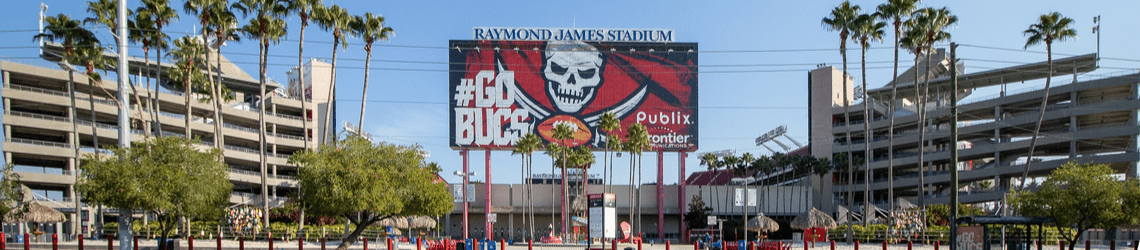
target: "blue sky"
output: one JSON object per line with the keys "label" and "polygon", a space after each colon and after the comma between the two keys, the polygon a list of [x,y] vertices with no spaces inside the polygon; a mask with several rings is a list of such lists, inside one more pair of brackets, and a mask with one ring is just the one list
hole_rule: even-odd
{"label": "blue sky", "polygon": [[[461,156],[448,147],[447,41],[451,39],[471,39],[473,27],[630,28],[674,29],[676,42],[699,42],[701,71],[699,80],[700,152],[728,149],[760,155],[770,152],[753,144],[754,137],[786,123],[790,137],[807,143],[807,72],[821,63],[841,67],[838,34],[824,29],[819,21],[842,1],[491,1],[325,1],[346,7],[354,16],[370,12],[386,17],[387,25],[396,29],[391,41],[375,44],[364,128],[381,140],[399,144],[421,144],[433,154],[428,160],[440,163],[449,182],[460,179],[449,174],[461,168]],[[1092,53],[1096,51],[1096,35],[1091,33],[1093,16],[1102,15],[1102,68],[1087,77],[1095,77],[1140,69],[1140,49],[1136,49],[1139,1],[967,1],[924,1],[921,6],[948,7],[961,21],[950,31],[955,41],[965,45],[958,52],[970,72],[1045,60],[1044,45],[1022,50],[1026,38],[1020,33],[1040,15],[1054,10],[1074,19],[1080,39],[1054,44],[1056,56]],[[0,39],[0,59],[51,67],[55,66],[34,58],[37,54],[32,37],[37,29],[38,1],[7,1],[0,12],[5,24],[0,31],[7,39]],[[359,112],[359,93],[363,78],[364,50],[360,39],[350,39],[351,45],[339,54],[338,87],[339,120],[357,121]],[[880,87],[891,79],[892,31],[888,30],[887,42],[874,44],[867,52],[867,77],[870,88]],[[300,18],[290,17],[288,38],[270,49],[270,64],[295,65]],[[519,183],[519,158],[505,151],[494,151],[491,158],[495,183]],[[258,71],[255,42],[230,43],[222,52],[253,76]],[[306,31],[306,57],[330,58],[332,35],[311,25]],[[84,1],[44,1],[50,6],[47,15],[66,14],[78,19],[89,17]],[[181,12],[182,20],[166,28],[174,38],[197,31],[193,17]],[[677,154],[664,154],[665,183],[677,183]],[[656,175],[657,155],[648,152],[643,158],[644,182],[652,182]],[[473,152],[469,164],[481,180],[485,177],[483,152]],[[628,155],[617,159],[615,178],[622,184],[628,175]],[[284,83],[288,66],[269,66],[269,77]],[[858,50],[849,54],[849,70],[860,82]],[[549,157],[535,157],[536,173],[548,173]],[[694,153],[685,160],[689,173],[703,169]],[[869,11],[884,1],[852,1]],[[1042,82],[1010,84],[1012,90],[1037,86]],[[900,56],[902,71],[914,56],[903,52]],[[101,39],[111,40],[105,28],[98,28]],[[977,90],[976,97],[993,93],[992,89]],[[172,0],[174,7],[181,11],[182,0]],[[140,2],[131,0],[128,7],[134,9]],[[141,55],[141,50],[136,48],[131,55]],[[600,163],[591,172],[601,172]]]}

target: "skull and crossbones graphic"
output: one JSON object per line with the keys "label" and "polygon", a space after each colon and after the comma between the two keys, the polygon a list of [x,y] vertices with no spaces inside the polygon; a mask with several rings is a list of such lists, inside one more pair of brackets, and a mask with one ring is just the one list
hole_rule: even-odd
{"label": "skull and crossbones graphic", "polygon": [[556,108],[560,111],[566,113],[578,113],[594,99],[597,90],[603,82],[602,72],[604,68],[604,57],[593,46],[577,41],[553,41],[548,43],[544,54],[543,75],[546,80],[546,93]]}

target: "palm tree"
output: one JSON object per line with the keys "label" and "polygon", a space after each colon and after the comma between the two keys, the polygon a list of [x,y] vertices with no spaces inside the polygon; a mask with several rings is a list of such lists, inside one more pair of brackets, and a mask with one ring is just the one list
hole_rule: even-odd
{"label": "palm tree", "polygon": [[[520,154],[523,159],[522,165],[524,172],[522,179],[526,186],[526,194],[524,197],[524,204],[530,213],[529,235],[529,239],[533,239],[534,224],[533,211],[533,202],[530,195],[533,182],[527,181],[530,177],[532,172],[532,160],[533,152],[539,148],[542,143],[538,136],[532,133],[528,133],[519,139],[513,152],[513,154]],[[524,211],[524,218],[523,222],[525,228],[526,227],[527,215]]]}
{"label": "palm tree", "polygon": [[321,131],[322,138],[326,138],[326,142],[330,143],[336,140],[331,131],[334,131],[332,122],[333,110],[335,103],[336,77],[337,49],[338,45],[346,49],[348,45],[345,35],[351,35],[351,32],[347,33],[344,32],[350,28],[350,24],[353,18],[347,11],[336,4],[328,7],[317,5],[313,10],[313,18],[317,22],[318,26],[327,31],[331,31],[333,35],[333,48],[330,77],[329,93],[327,99],[328,103],[325,109],[324,131]]}
{"label": "palm tree", "polygon": [[[636,157],[638,182],[635,184],[638,186],[637,199],[637,209],[635,210],[637,213],[637,228],[633,231],[641,233],[640,197],[641,167],[641,161],[642,151],[648,148],[650,143],[647,130],[644,125],[635,122],[626,128],[627,133],[626,138],[626,149],[631,155],[631,159]],[[631,183],[631,190],[633,187],[633,183]],[[634,174],[631,170],[631,176]]]}
{"label": "palm tree", "polygon": [[[301,20],[300,25],[298,52],[298,63],[297,68],[300,73],[303,66],[303,53],[305,33],[306,28],[309,24],[309,18],[316,6],[323,6],[322,0],[293,0],[287,7],[290,13],[295,12]],[[307,87],[304,81],[303,72],[298,75],[302,76],[298,78],[301,88],[301,107],[303,111],[303,116],[302,123],[304,132],[303,133],[304,138],[303,142],[305,148],[309,148],[309,130],[308,126],[309,114],[309,110],[306,103],[311,98],[306,90]]]}
{"label": "palm tree", "polygon": [[[132,43],[141,43],[144,54],[144,67],[143,71],[149,71],[149,52],[152,47],[152,40],[156,38],[154,32],[154,22],[149,18],[136,11],[135,15],[132,15],[132,20],[129,21],[129,38]],[[143,133],[144,137],[149,139],[151,132],[149,129],[155,120],[154,114],[148,110],[148,116],[144,122],[143,126]],[[140,100],[138,92],[132,84],[132,91],[135,96],[135,100],[139,107],[140,117],[145,104]],[[150,78],[146,78],[146,89],[149,90],[150,82]],[[151,76],[150,72],[147,72],[147,77]],[[151,100],[148,92],[148,101]],[[145,108],[150,108],[148,104]]]}
{"label": "palm tree", "polygon": [[372,44],[377,41],[388,41],[393,32],[392,27],[386,27],[384,23],[385,20],[383,16],[374,16],[371,12],[367,12],[364,16],[356,16],[351,24],[351,32],[362,38],[365,43],[364,49],[366,51],[365,72],[362,94],[360,114],[358,125],[363,129],[363,122],[365,114],[366,101],[370,69],[370,60],[372,53]]}
{"label": "palm tree", "polygon": [[210,3],[215,5],[207,8],[210,17],[207,23],[207,29],[213,33],[214,41],[208,45],[208,50],[214,50],[216,68],[218,69],[217,74],[211,85],[210,94],[214,111],[215,143],[215,148],[224,152],[225,136],[222,132],[224,125],[224,116],[221,115],[222,106],[226,103],[235,99],[231,92],[222,81],[221,62],[221,55],[220,50],[226,41],[240,41],[240,30],[238,30],[238,21],[236,15],[226,6],[224,6],[226,2]]}
{"label": "palm tree", "polygon": [[557,154],[557,158],[563,162],[559,165],[561,169],[561,213],[561,220],[562,225],[561,229],[563,233],[567,232],[568,216],[568,205],[569,203],[568,196],[567,173],[568,155],[572,153],[572,148],[566,144],[566,140],[573,138],[575,130],[565,124],[557,124],[552,130],[552,139],[556,140],[555,143],[559,144],[562,150]]}
{"label": "palm tree", "polygon": [[[927,66],[929,69],[931,58],[935,51],[933,48],[934,43],[950,40],[951,35],[945,30],[957,23],[957,17],[951,14],[949,10],[945,7],[937,9],[927,7],[916,11],[914,19],[920,28],[916,29],[921,32],[923,46],[926,53]],[[923,91],[921,100],[919,103],[923,106],[920,110],[920,124],[926,123],[927,106],[929,91],[929,81],[930,77],[925,77],[923,81]],[[923,172],[925,139],[925,125],[920,125],[920,152],[918,158],[920,165],[920,173]],[[920,195],[920,205],[925,211],[925,194]],[[920,184],[925,185],[924,176],[920,174]]]}
{"label": "palm tree", "polygon": [[[610,166],[612,163],[611,150],[620,145],[620,139],[614,136],[612,136],[615,130],[620,130],[620,122],[612,112],[605,112],[602,116],[599,122],[599,129],[606,133],[606,143],[605,152],[603,156],[603,176],[611,172]],[[611,183],[613,182],[608,177],[603,180],[604,189],[603,193],[609,193]],[[616,141],[610,139],[617,139]]]}
{"label": "palm tree", "polygon": [[[217,107],[218,100],[214,81],[212,77],[212,69],[210,66],[210,54],[209,43],[207,37],[210,28],[215,22],[223,18],[214,16],[218,9],[226,9],[226,1],[222,0],[189,0],[184,3],[183,8],[186,13],[197,17],[201,28],[200,34],[204,44],[208,47],[203,51],[204,55],[204,66],[206,70],[206,81],[210,91],[210,97],[214,101],[212,106]],[[224,149],[223,143],[217,139],[222,137],[220,132],[221,124],[218,120],[219,114],[215,111],[214,128],[215,126],[214,142],[219,149]],[[191,107],[187,106],[187,115],[189,119]],[[231,13],[230,21],[234,21]],[[187,139],[191,138],[188,131]],[[188,123],[186,130],[190,131]],[[186,93],[187,97],[190,93]]]}
{"label": "palm tree", "polygon": [[182,89],[186,108],[185,121],[185,138],[192,138],[190,123],[191,117],[191,100],[190,96],[195,86],[201,85],[205,77],[201,72],[201,67],[205,66],[199,60],[206,49],[204,44],[201,41],[191,37],[186,36],[174,41],[175,49],[168,53],[178,62],[175,67],[168,70],[168,74],[173,78],[183,83]]}
{"label": "palm tree", "polygon": [[[888,152],[888,188],[889,206],[892,216],[894,213],[894,190],[893,179],[894,175],[893,168],[894,163],[893,158],[895,116],[897,93],[898,69],[898,56],[904,16],[908,18],[917,7],[918,0],[888,0],[888,2],[877,7],[876,15],[881,19],[885,21],[891,21],[894,28],[894,64],[892,77],[892,93],[889,103]],[[894,229],[894,217],[890,216],[891,220],[888,224],[890,229]],[[890,236],[892,230],[888,230],[888,239]]]}
{"label": "palm tree", "polygon": [[[81,61],[75,57],[75,50],[77,46],[85,47],[89,46],[98,47],[98,42],[94,35],[91,31],[84,28],[79,20],[74,20],[64,14],[60,14],[55,17],[48,16],[44,19],[47,25],[44,29],[45,33],[39,34],[33,37],[51,41],[59,40],[64,49],[63,61],[61,63],[71,65],[71,61]],[[70,100],[70,104],[68,114],[72,127],[71,142],[74,152],[74,156],[71,163],[73,169],[78,169],[80,162],[79,158],[80,154],[80,142],[77,121],[76,101],[75,94],[74,73],[69,66],[68,75],[69,78],[67,86]],[[75,199],[76,203],[80,199]]]}
{"label": "palm tree", "polygon": [[[308,122],[310,113],[307,103],[310,99],[305,82],[302,69],[303,65],[303,56],[304,38],[305,30],[308,25],[309,18],[314,6],[322,5],[321,0],[293,0],[287,7],[288,13],[296,13],[301,20],[298,51],[298,63],[297,67],[299,79],[302,115],[303,141],[304,148],[309,148],[309,133]],[[305,211],[303,207],[300,212],[298,227],[299,232],[304,228],[304,218]],[[298,196],[302,193],[298,191]],[[302,188],[298,186],[299,191]]]}
{"label": "palm tree", "polygon": [[162,58],[164,54],[161,50],[169,48],[167,40],[169,37],[161,31],[165,25],[179,18],[178,14],[169,6],[168,0],[143,0],[143,6],[139,7],[136,11],[140,17],[144,17],[150,20],[154,27],[153,36],[150,40],[151,47],[156,50],[156,63],[158,70],[153,71],[156,82],[153,92],[155,95],[152,100],[152,111],[154,119],[153,128],[156,136],[162,136],[162,131],[160,119],[160,104],[158,94],[162,79],[161,69]]}
{"label": "palm tree", "polygon": [[[822,23],[829,31],[838,31],[841,40],[840,47],[840,52],[843,62],[843,97],[844,119],[846,134],[846,141],[849,149],[851,142],[851,138],[849,126],[850,122],[849,115],[849,103],[847,91],[847,81],[848,77],[847,68],[846,44],[855,20],[860,12],[860,7],[856,5],[851,5],[850,1],[844,1],[841,5],[834,8],[831,12],[831,16],[822,19]],[[848,194],[847,199],[849,210],[853,204],[853,189],[851,187],[853,175],[850,158],[849,160],[848,175]],[[848,212],[848,228],[847,226],[848,243],[851,242],[852,231],[850,225],[851,218]]]}
{"label": "palm tree", "polygon": [[[714,173],[716,172],[720,165],[719,160],[717,156],[711,153],[705,153],[700,156],[700,164],[706,166],[707,171]],[[716,178],[714,177],[710,177],[710,181]],[[719,197],[719,191],[717,191],[717,197]],[[720,204],[717,204],[719,209]]]}
{"label": "palm tree", "polygon": [[[264,211],[263,226],[268,229],[268,215],[269,211],[267,177],[267,140],[265,120],[265,106],[267,102],[266,87],[267,78],[266,67],[268,62],[267,57],[270,43],[277,44],[281,37],[285,36],[285,23],[280,17],[284,15],[286,11],[285,4],[277,0],[242,0],[232,5],[232,8],[239,10],[246,17],[253,16],[249,23],[241,27],[241,32],[251,39],[258,39],[260,47],[259,64],[259,82],[260,88],[259,93],[259,138],[262,202]],[[346,239],[347,243],[341,245],[351,244],[356,239]]]}
{"label": "palm tree", "polygon": [[1064,41],[1068,39],[1076,39],[1077,35],[1076,30],[1069,26],[1073,23],[1073,19],[1063,16],[1058,12],[1053,12],[1048,14],[1044,14],[1039,17],[1038,23],[1032,24],[1023,34],[1029,36],[1024,47],[1026,49],[1030,46],[1044,43],[1046,46],[1048,69],[1049,74],[1046,80],[1039,117],[1034,130],[1034,135],[1031,140],[1028,156],[1022,176],[1020,180],[1021,184],[1019,190],[1024,189],[1025,185],[1024,181],[1028,176],[1030,165],[1033,161],[1033,157],[1035,148],[1040,131],[1048,100],[1053,69],[1051,50],[1052,41]]}
{"label": "palm tree", "polygon": [[[854,38],[858,39],[861,49],[861,67],[862,89],[867,90],[866,67],[866,51],[870,46],[870,42],[881,42],[884,34],[884,30],[886,23],[878,20],[874,15],[862,14],[857,17],[852,30]],[[870,110],[870,99],[863,90],[864,114],[864,169],[864,206],[871,207],[871,193],[869,189],[872,177],[871,173],[870,162],[872,156],[870,148],[870,144],[873,140],[873,134],[869,127],[873,114]],[[871,222],[867,219],[863,220],[866,227]]]}
{"label": "palm tree", "polygon": [[[84,24],[104,24],[111,34],[117,34],[117,2],[109,0],[99,0],[97,1],[88,2],[87,11],[95,16],[84,19]],[[94,88],[89,88],[89,98],[93,98],[89,102],[90,106],[93,138],[93,146],[97,155],[99,154],[99,138],[96,126],[97,122],[96,117],[96,112],[94,108]],[[102,56],[100,51],[99,55]],[[94,85],[89,85],[93,87]]]}

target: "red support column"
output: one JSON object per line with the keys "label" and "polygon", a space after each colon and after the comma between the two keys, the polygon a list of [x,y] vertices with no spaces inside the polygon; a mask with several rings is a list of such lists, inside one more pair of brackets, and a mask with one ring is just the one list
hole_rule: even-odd
{"label": "red support column", "polygon": [[489,219],[490,215],[493,211],[491,205],[491,186],[492,182],[491,159],[491,151],[489,148],[485,150],[485,191],[484,189],[485,209],[485,238],[490,241],[492,241],[494,236],[493,231],[494,233],[493,225]]}
{"label": "red support column", "polygon": [[468,158],[469,154],[467,149],[463,149],[459,152],[462,157],[463,177],[462,185],[463,199],[463,239],[469,238],[469,213],[468,209],[469,205],[467,194],[468,194],[469,174]]}
{"label": "red support column", "polygon": [[53,233],[52,236],[52,250],[58,250],[58,235]]}
{"label": "red support column", "polygon": [[657,232],[659,240],[664,240],[664,188],[663,181],[664,183],[663,174],[664,166],[663,161],[663,157],[664,151],[659,149],[657,153],[658,155],[658,160],[656,192],[657,202],[656,200],[657,212]]}
{"label": "red support column", "polygon": [[[679,188],[678,189],[678,206],[680,210],[680,221],[685,221],[685,215],[687,211],[687,207],[685,203],[688,199],[686,195],[686,179],[685,160],[687,157],[687,153],[684,151],[678,151],[678,162],[679,166],[678,181]],[[683,237],[681,237],[682,243],[687,243],[688,239],[687,234]],[[678,228],[684,229],[684,223],[680,223]]]}

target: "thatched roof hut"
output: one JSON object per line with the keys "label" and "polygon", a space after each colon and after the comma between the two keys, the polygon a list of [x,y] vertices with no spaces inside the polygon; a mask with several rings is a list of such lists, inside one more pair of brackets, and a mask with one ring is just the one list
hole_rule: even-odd
{"label": "thatched roof hut", "polygon": [[395,228],[408,228],[408,220],[404,217],[392,217],[383,219],[375,223],[374,225],[383,226],[391,226]]}
{"label": "thatched roof hut", "polygon": [[762,215],[754,217],[747,222],[748,229],[752,231],[762,231],[766,232],[775,231],[779,230],[779,224],[770,218]]}
{"label": "thatched roof hut", "polygon": [[21,215],[23,216],[12,216],[15,214],[11,214],[4,220],[14,222],[22,222],[45,223],[53,223],[66,221],[66,216],[61,212],[41,204],[37,201],[31,201],[28,205],[28,210]]}
{"label": "thatched roof hut", "polygon": [[799,216],[790,222],[790,226],[795,229],[820,228],[835,228],[837,225],[835,220],[825,213],[813,207],[811,210],[806,213]]}
{"label": "thatched roof hut", "polygon": [[435,219],[427,216],[409,216],[407,218],[408,224],[408,228],[435,228],[437,223]]}

